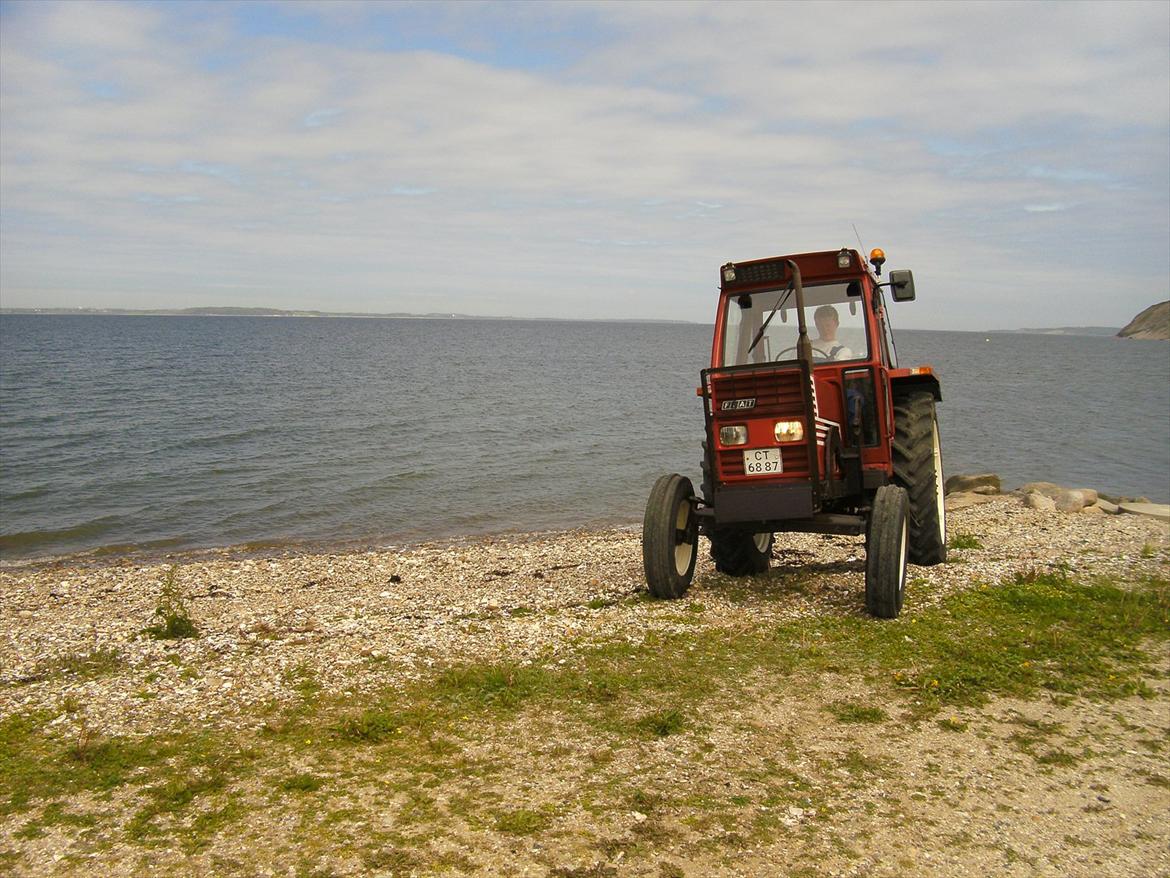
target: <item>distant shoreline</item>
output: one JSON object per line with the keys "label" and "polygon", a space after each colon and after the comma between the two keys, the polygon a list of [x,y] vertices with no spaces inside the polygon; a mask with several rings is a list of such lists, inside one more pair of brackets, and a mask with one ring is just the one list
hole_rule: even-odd
{"label": "distant shoreline", "polygon": [[692,321],[661,318],[596,318],[495,316],[437,312],[419,314],[407,312],[329,312],[313,310],[289,310],[262,308],[221,308],[202,307],[179,309],[25,308],[0,308],[0,316],[120,316],[143,317],[243,317],[306,318],[469,320],[498,321],[632,323],[707,325]]}

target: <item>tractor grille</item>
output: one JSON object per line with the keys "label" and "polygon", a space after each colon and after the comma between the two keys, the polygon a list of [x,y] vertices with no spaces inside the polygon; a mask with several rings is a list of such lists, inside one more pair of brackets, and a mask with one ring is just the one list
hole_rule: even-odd
{"label": "tractor grille", "polygon": [[[727,424],[757,421],[804,418],[804,403],[801,388],[801,372],[799,368],[758,369],[721,372],[713,370],[708,375],[711,383],[713,434],[717,436],[720,427]],[[764,481],[778,479],[810,479],[807,443],[787,444],[781,448],[783,472],[772,476],[744,475],[743,447],[719,450],[716,455],[718,476],[721,481]],[[754,407],[747,410],[721,411],[723,400],[755,399]],[[748,445],[759,446],[758,434]],[[769,438],[767,444],[774,445]]]}

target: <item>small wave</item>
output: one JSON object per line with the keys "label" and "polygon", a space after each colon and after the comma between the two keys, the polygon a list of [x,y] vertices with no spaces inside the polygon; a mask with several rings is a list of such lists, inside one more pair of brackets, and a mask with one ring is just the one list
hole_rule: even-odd
{"label": "small wave", "polygon": [[38,498],[52,493],[49,487],[43,485],[19,491],[0,493],[0,498],[5,502],[13,502]]}
{"label": "small wave", "polygon": [[203,448],[212,448],[234,444],[270,434],[277,429],[276,425],[270,424],[263,426],[231,431],[213,435],[191,437],[166,445],[164,450],[177,450]]}
{"label": "small wave", "polygon": [[67,543],[86,540],[111,531],[118,519],[112,516],[104,516],[72,527],[19,532],[10,534],[0,534],[0,552],[25,552],[36,547],[54,543]]}

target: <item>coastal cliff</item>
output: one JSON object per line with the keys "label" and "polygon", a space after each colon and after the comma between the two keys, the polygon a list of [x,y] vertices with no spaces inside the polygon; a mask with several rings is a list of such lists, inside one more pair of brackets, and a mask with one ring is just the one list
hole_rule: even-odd
{"label": "coastal cliff", "polygon": [[1119,331],[1118,338],[1170,340],[1170,299],[1156,304],[1144,310],[1139,314],[1126,326]]}

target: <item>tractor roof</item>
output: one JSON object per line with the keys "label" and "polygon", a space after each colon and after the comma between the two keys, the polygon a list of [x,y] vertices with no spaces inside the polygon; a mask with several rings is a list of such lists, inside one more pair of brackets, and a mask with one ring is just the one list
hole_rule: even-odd
{"label": "tractor roof", "polygon": [[[724,292],[771,286],[788,282],[789,270],[786,264],[790,259],[798,265],[803,284],[827,282],[836,279],[854,279],[868,273],[869,269],[859,252],[848,247],[835,250],[795,254],[725,264],[721,269],[721,287]],[[842,263],[847,257],[847,263],[842,268]]]}

